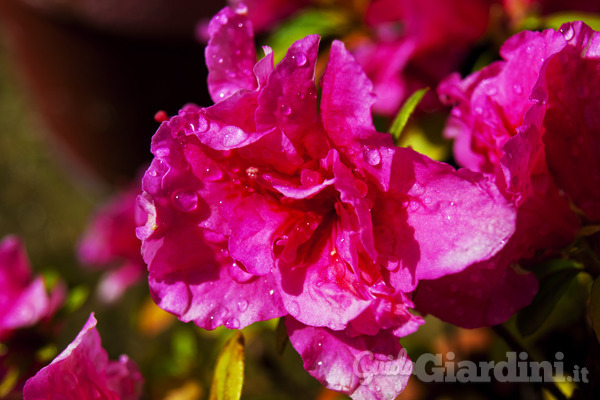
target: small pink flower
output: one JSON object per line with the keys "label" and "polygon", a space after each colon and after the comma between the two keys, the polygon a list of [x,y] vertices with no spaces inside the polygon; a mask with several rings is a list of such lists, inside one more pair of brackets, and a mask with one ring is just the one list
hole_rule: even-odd
{"label": "small pink flower", "polygon": [[95,212],[79,243],[78,249],[78,257],[82,264],[95,269],[109,269],[99,283],[99,298],[106,302],[116,301],[130,286],[140,281],[145,276],[146,266],[140,253],[141,242],[135,235],[135,229],[144,219],[144,214],[137,204],[137,196],[142,192],[138,183],[119,193]]}
{"label": "small pink flower", "polygon": [[65,294],[62,284],[57,285],[52,292],[48,295],[42,275],[33,278],[29,261],[24,248],[19,239],[14,236],[7,236],[0,243],[0,340],[4,340],[12,335],[15,330],[32,326],[44,319],[51,317],[63,301]]}
{"label": "small pink flower", "polygon": [[143,383],[143,379],[135,363],[123,354],[118,361],[109,361],[106,351],[101,347],[101,340],[96,327],[97,321],[92,313],[86,323],[73,342],[46,367],[42,368],[38,373],[26,382],[23,392],[24,400],[39,400],[51,398],[71,399],[75,400],[88,399],[134,400],[140,398]]}
{"label": "small pink flower", "polygon": [[[498,183],[502,190],[517,206],[517,229],[505,248],[490,260],[471,266],[461,273],[423,284],[415,300],[418,309],[459,325],[473,327],[503,322],[518,309],[528,304],[535,293],[537,286],[532,276],[517,271],[510,265],[526,266],[557,251],[572,241],[581,223],[600,222],[600,136],[598,114],[600,99],[595,88],[600,87],[600,34],[580,22],[564,25],[560,31],[522,32],[512,37],[501,48],[502,59],[462,80],[455,74],[446,79],[438,89],[444,101],[455,104],[446,128],[446,134],[456,139],[454,151],[458,161],[467,167],[496,174]],[[451,306],[443,299],[453,298]],[[572,209],[580,209],[577,216]]]}
{"label": "small pink flower", "polygon": [[[377,358],[397,357],[401,349],[397,338],[415,331],[423,320],[410,312],[412,293],[420,281],[459,272],[472,263],[489,258],[499,250],[514,230],[514,211],[492,183],[478,173],[455,170],[406,148],[394,148],[390,134],[377,133],[372,123],[371,108],[375,100],[371,84],[360,66],[339,41],[333,42],[326,71],[321,79],[322,95],[318,104],[314,73],[319,37],[312,35],[294,43],[279,65],[273,66],[273,53],[265,47],[266,56],[258,62],[247,15],[225,8],[208,25],[211,38],[206,49],[209,90],[216,104],[207,108],[189,105],[161,126],[152,140],[153,162],[144,177],[140,203],[148,216],[146,225],[137,230],[145,260],[148,264],[150,290],[159,307],[209,330],[221,326],[238,329],[257,321],[286,316],[292,345],[302,354],[306,369],[326,386],[358,398],[383,398],[397,395],[405,386],[407,377],[380,376],[366,384],[355,372],[352,359],[368,349]],[[403,373],[410,374],[410,361],[401,359]]]}
{"label": "small pink flower", "polygon": [[365,22],[372,32],[372,38],[362,43],[352,50],[374,84],[377,100],[374,106],[374,111],[386,115],[394,115],[408,96],[416,90],[427,86],[434,87],[449,73],[460,66],[472,46],[485,34],[488,24],[491,0],[461,0],[457,1],[433,0],[375,0],[370,3],[366,13]]}

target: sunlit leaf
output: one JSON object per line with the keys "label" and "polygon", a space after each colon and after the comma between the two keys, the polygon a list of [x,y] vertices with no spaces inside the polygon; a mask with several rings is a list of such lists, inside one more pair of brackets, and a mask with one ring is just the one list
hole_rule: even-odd
{"label": "sunlit leaf", "polygon": [[558,259],[543,263],[535,267],[533,270],[539,281],[539,291],[531,304],[518,312],[516,321],[518,329],[522,336],[529,336],[538,330],[546,320],[560,299],[567,290],[574,279],[582,270],[581,265],[575,261]]}
{"label": "sunlit leaf", "polygon": [[594,332],[599,343],[600,341],[600,277],[594,281],[592,286],[590,300],[590,306],[589,308],[592,325]]}
{"label": "sunlit leaf", "polygon": [[279,318],[278,323],[276,330],[276,347],[278,354],[282,355],[289,340],[285,323],[285,318]]}
{"label": "sunlit leaf", "polygon": [[88,298],[90,293],[89,286],[81,285],[74,288],[70,289],[64,308],[67,313],[71,313],[81,308]]}
{"label": "sunlit leaf", "polygon": [[430,88],[424,88],[414,92],[406,101],[403,105],[401,109],[396,116],[391,126],[390,131],[394,139],[395,143],[399,142],[403,131],[410,117],[429,89]]}
{"label": "sunlit leaf", "polygon": [[244,338],[241,332],[237,331],[233,337],[227,341],[221,353],[218,358],[212,382],[209,400],[238,400],[241,396],[244,377]]}
{"label": "sunlit leaf", "polygon": [[294,18],[286,22],[281,26],[268,38],[267,43],[274,51],[275,63],[281,60],[290,46],[296,41],[310,34],[318,34],[322,37],[326,37],[334,35],[338,36],[346,30],[350,21],[348,14],[342,9],[332,10],[308,10],[298,15]]}

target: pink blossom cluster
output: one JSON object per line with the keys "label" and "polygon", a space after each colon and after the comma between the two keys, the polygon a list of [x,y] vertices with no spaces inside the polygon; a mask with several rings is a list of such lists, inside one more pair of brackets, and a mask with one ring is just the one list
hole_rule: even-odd
{"label": "pink blossom cluster", "polygon": [[514,209],[491,180],[479,173],[451,168],[408,149],[395,147],[389,134],[378,133],[372,125],[373,86],[356,60],[338,40],[333,42],[326,70],[320,81],[320,102],[314,74],[319,38],[311,35],[293,44],[281,62],[274,67],[271,49],[264,47],[265,57],[257,61],[251,24],[244,10],[225,8],[209,24],[210,40],[206,48],[209,90],[216,105],[204,108],[189,104],[159,128],[152,141],[153,161],[143,179],[140,203],[148,216],[146,225],[137,229],[148,268],[150,290],[159,307],[209,330],[221,326],[238,329],[257,321],[285,316],[291,343],[301,355],[306,369],[326,386],[358,398],[393,397],[403,390],[411,370],[408,360],[404,377],[379,376],[364,386],[353,372],[355,356],[368,349],[377,355],[366,363],[401,352],[398,338],[415,331],[424,320],[411,313],[413,293],[420,282],[456,273],[497,253],[514,231]]}
{"label": "pink blossom cluster", "polygon": [[[456,140],[454,150],[456,158],[462,166],[496,175],[498,186],[517,207],[517,230],[504,249],[489,261],[477,264],[456,275],[425,283],[416,301],[421,308],[446,320],[466,327],[483,326],[501,322],[530,301],[535,292],[536,281],[511,267],[518,263],[522,265],[549,255],[571,243],[582,225],[599,223],[600,207],[600,135],[598,113],[600,98],[595,88],[600,82],[600,35],[581,22],[564,24],[559,31],[549,30],[538,32],[524,31],[507,40],[501,50],[502,59],[461,80],[458,74],[451,75],[437,89],[445,102],[454,106],[445,131],[447,136]],[[479,303],[479,312],[459,317],[453,316],[450,309]],[[453,297],[451,307],[442,299]],[[501,296],[508,291],[515,294],[511,297]]]}

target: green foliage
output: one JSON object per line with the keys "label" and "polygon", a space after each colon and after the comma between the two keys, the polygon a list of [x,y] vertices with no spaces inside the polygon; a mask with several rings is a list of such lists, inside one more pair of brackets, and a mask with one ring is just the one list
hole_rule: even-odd
{"label": "green foliage", "polygon": [[209,400],[239,400],[241,396],[244,377],[244,348],[245,346],[243,334],[238,330],[233,337],[228,340],[218,358],[212,382]]}
{"label": "green foliage", "polygon": [[591,292],[589,310],[592,327],[599,343],[600,341],[600,277],[595,279],[595,280],[592,286]]}
{"label": "green foliage", "polygon": [[539,281],[539,289],[537,294],[532,303],[527,307],[518,312],[516,321],[518,329],[522,336],[528,336],[536,332],[547,319],[560,299],[567,291],[571,283],[579,273],[583,271],[581,264],[575,261],[562,259],[561,258],[538,264],[533,270]]}
{"label": "green foliage", "polygon": [[275,63],[281,60],[290,46],[296,41],[310,34],[318,34],[322,37],[328,37],[334,35],[339,35],[347,29],[350,19],[343,9],[335,10],[308,10],[287,21],[276,30],[274,34],[267,39],[267,44],[274,50]]}
{"label": "green foliage", "polygon": [[401,137],[409,119],[414,112],[416,108],[423,98],[429,89],[428,87],[415,91],[406,101],[403,105],[401,109],[396,116],[394,120],[390,129],[390,132],[392,135],[396,144],[400,142]]}

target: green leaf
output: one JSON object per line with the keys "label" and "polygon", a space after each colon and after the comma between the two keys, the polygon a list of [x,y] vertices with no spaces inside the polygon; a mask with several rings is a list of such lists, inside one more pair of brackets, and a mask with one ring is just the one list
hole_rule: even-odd
{"label": "green leaf", "polygon": [[326,10],[315,10],[306,11],[298,15],[277,28],[273,34],[268,38],[266,43],[273,49],[275,62],[279,62],[283,57],[290,46],[296,41],[310,34],[318,34],[322,37],[334,36],[340,36],[348,29],[351,20],[349,15],[343,10],[336,9]]}
{"label": "green leaf", "polygon": [[429,89],[427,87],[416,91],[408,98],[395,118],[389,132],[392,134],[395,143],[398,144],[401,138],[402,133],[410,117]]}
{"label": "green leaf", "polygon": [[276,330],[276,349],[279,355],[282,355],[289,340],[285,323],[285,318],[279,318]]}
{"label": "green leaf", "polygon": [[88,287],[84,285],[80,285],[70,290],[65,304],[64,308],[67,313],[71,313],[81,308],[88,298],[90,293],[90,291]]}
{"label": "green leaf", "polygon": [[529,336],[538,330],[550,315],[552,311],[560,299],[565,293],[571,283],[578,274],[583,271],[580,264],[571,260],[558,259],[543,263],[535,267],[533,270],[540,282],[538,293],[531,304],[517,313],[516,323],[518,329],[522,336]]}
{"label": "green leaf", "polygon": [[567,22],[578,21],[582,21],[588,25],[594,30],[600,30],[600,15],[592,13],[576,12],[560,12],[544,17],[544,23],[545,27],[550,28],[557,30],[561,27],[561,25]]}
{"label": "green leaf", "polygon": [[241,396],[244,377],[244,338],[241,332],[237,331],[233,337],[227,341],[217,361],[215,372],[213,377],[209,400],[239,400]]}
{"label": "green leaf", "polygon": [[593,329],[597,339],[600,343],[600,276],[594,280],[591,291],[589,311]]}

